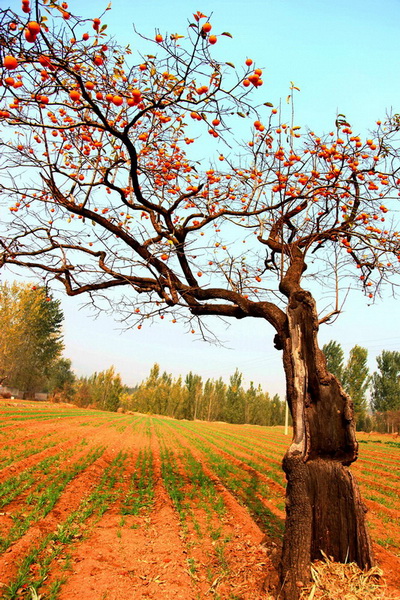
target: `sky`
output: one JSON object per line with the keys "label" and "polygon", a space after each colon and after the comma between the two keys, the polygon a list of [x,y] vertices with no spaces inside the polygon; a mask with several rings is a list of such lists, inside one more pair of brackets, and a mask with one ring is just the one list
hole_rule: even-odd
{"label": "sky", "polygon": [[[209,16],[215,33],[230,32],[234,38],[219,37],[214,49],[217,58],[241,65],[248,56],[264,71],[263,101],[285,104],[291,80],[301,89],[295,98],[296,123],[322,133],[333,129],[337,113],[345,114],[355,134],[366,135],[378,119],[384,120],[386,113],[399,111],[400,85],[400,37],[398,33],[400,18],[400,0],[337,0],[330,2],[315,0],[213,0],[149,0],[145,1],[115,0],[103,20],[109,31],[121,44],[130,43],[134,51],[141,49],[132,27],[152,38],[156,28],[162,33],[184,33],[191,15],[199,10]],[[122,330],[110,315],[101,315],[95,319],[79,298],[67,298],[55,289],[55,297],[61,298],[65,317],[64,328],[65,356],[69,358],[77,375],[87,375],[114,365],[127,385],[134,385],[144,379],[156,361],[162,369],[175,376],[196,372],[205,379],[222,377],[227,381],[237,367],[243,374],[245,383],[260,383],[265,391],[284,397],[284,379],[280,353],[273,348],[274,330],[266,323],[249,319],[224,323],[210,318],[209,322],[222,344],[211,345],[165,321],[142,329]],[[321,327],[320,345],[332,339],[341,343],[346,354],[356,343],[369,349],[370,370],[376,370],[375,356],[383,350],[400,350],[400,303],[387,295],[371,306],[360,292],[349,296],[343,313],[333,325]],[[108,4],[97,0],[70,0],[71,11],[86,17],[97,17]],[[8,5],[19,12],[21,3],[12,0]],[[12,273],[6,273],[1,278],[16,279]]]}

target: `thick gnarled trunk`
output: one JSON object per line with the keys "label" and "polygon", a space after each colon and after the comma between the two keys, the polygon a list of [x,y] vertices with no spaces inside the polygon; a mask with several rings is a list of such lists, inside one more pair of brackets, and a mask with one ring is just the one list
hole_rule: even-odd
{"label": "thick gnarled trunk", "polygon": [[294,600],[298,597],[301,586],[309,581],[311,561],[322,557],[323,553],[337,561],[344,562],[354,561],[362,568],[370,568],[373,563],[371,546],[365,523],[365,509],[361,501],[357,484],[348,467],[357,457],[358,446],[356,440],[351,401],[335,377],[327,371],[325,359],[317,343],[318,320],[314,301],[310,293],[298,287],[289,294],[286,329],[279,334],[282,349],[287,385],[287,396],[293,419],[293,440],[283,460],[283,467],[288,481],[286,505],[286,525],[281,566],[281,599]]}

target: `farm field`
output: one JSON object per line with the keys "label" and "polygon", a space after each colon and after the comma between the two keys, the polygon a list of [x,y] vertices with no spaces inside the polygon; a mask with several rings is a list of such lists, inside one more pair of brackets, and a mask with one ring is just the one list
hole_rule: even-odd
{"label": "farm field", "polygon": [[[283,434],[283,428],[181,421],[156,416],[116,414],[41,403],[0,400],[0,598],[6,600],[22,598],[32,600],[136,600],[142,599],[173,600],[268,600],[275,577],[284,523],[285,481],[280,462],[291,437]],[[388,585],[384,598],[400,598],[400,440],[388,435],[359,434],[360,458],[352,468],[359,482],[365,504],[376,557]]]}

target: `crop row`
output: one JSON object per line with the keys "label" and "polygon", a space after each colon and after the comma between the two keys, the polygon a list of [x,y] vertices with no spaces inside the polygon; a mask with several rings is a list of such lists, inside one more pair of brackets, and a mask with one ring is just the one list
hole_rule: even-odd
{"label": "crop row", "polygon": [[[166,530],[170,541],[175,540],[175,562],[182,570],[182,581],[187,580],[193,598],[212,594],[215,599],[240,596],[252,577],[260,582],[264,569],[273,563],[265,551],[281,543],[284,524],[284,504],[285,482],[280,463],[288,441],[281,428],[267,428],[182,421],[141,415],[122,415],[52,408],[47,411],[25,407],[12,416],[13,422],[0,432],[0,571],[7,572],[2,591],[4,599],[44,597],[53,600],[67,598],[75,577],[73,565],[79,564],[85,543],[98,534],[97,524],[103,523],[103,529],[115,531],[115,543],[135,543],[134,549],[142,548],[141,553],[162,551],[160,544]],[[369,505],[369,520],[374,540],[395,555],[400,556],[400,536],[398,532],[398,500],[396,474],[379,461],[380,452],[390,461],[399,458],[400,448],[383,436],[380,442],[366,438],[356,470],[363,495]],[[155,586],[168,585],[168,571],[163,572],[163,578],[152,577],[135,563],[135,569],[125,569],[131,581],[134,571],[138,597],[140,585]],[[262,534],[269,540],[264,548],[258,545]],[[24,429],[18,428],[18,421],[24,417]],[[140,565],[151,561],[141,555]],[[244,563],[249,568],[244,575]]]}

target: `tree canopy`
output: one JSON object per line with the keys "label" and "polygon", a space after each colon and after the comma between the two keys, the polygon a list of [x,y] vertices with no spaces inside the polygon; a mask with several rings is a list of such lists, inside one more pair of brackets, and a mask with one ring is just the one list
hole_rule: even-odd
{"label": "tree canopy", "polygon": [[[375,134],[367,138],[355,134],[343,116],[338,115],[335,129],[323,136],[304,130],[276,109],[263,106],[262,72],[247,58],[240,69],[212,57],[214,38],[204,15],[196,13],[186,36],[154,37],[153,52],[139,58],[105,35],[103,19],[83,20],[51,3],[37,2],[33,10],[37,21],[29,21],[7,9],[0,12],[3,87],[1,91],[2,150],[1,199],[9,213],[1,239],[0,265],[23,265],[63,284],[68,294],[97,293],[100,306],[112,301],[125,320],[135,318],[140,328],[145,318],[163,317],[166,311],[175,322],[180,308],[190,309],[183,315],[190,320],[209,314],[240,317],[265,315],[275,327],[284,317],[275,307],[284,303],[287,269],[318,279],[323,273],[324,285],[337,286],[339,274],[351,275],[371,300],[380,286],[399,266],[399,236],[390,209],[400,190],[395,143],[399,124],[396,116],[379,124]],[[337,298],[323,319],[328,320],[341,309]],[[204,160],[203,137],[207,136],[208,161]],[[103,293],[111,288],[121,291],[117,298]],[[135,311],[131,311],[132,297],[136,292]],[[152,45],[142,35],[143,45]],[[305,256],[310,257],[305,274]]]}

